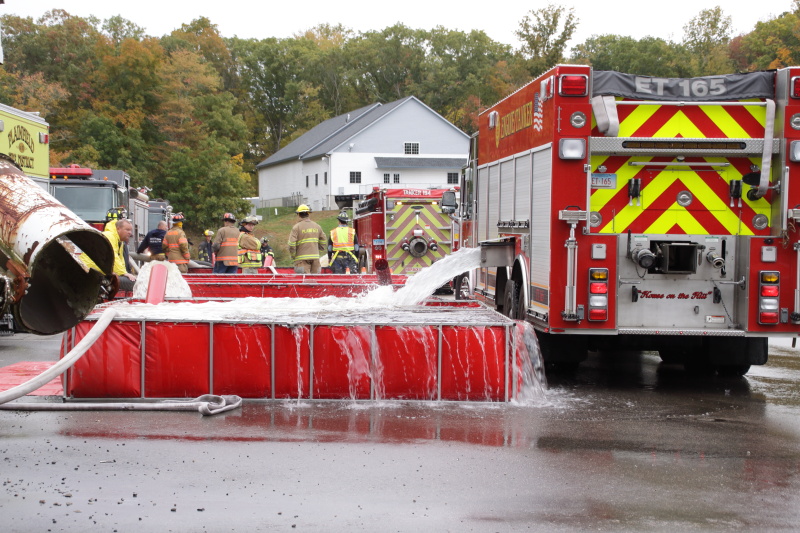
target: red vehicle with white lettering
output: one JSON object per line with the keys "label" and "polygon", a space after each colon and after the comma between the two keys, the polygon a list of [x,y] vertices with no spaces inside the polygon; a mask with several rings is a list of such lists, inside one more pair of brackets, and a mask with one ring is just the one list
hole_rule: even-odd
{"label": "red vehicle with white lettering", "polygon": [[767,337],[796,337],[800,331],[800,186],[791,186],[789,175],[800,175],[800,67],[689,79],[660,78],[594,70],[587,66],[560,64],[482,113],[462,186],[461,219],[473,229],[462,237],[462,245],[482,248],[482,267],[468,275],[470,291],[509,317],[529,320],[536,328],[545,360],[572,367],[587,357],[587,350],[656,349],[664,361],[727,375],[743,375],[754,364],[767,363]]}

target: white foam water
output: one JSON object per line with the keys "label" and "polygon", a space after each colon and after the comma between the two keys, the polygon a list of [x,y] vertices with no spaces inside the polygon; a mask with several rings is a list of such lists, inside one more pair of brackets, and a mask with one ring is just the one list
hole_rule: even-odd
{"label": "white foam water", "polygon": [[369,304],[373,303],[377,305],[409,306],[418,304],[433,293],[437,289],[459,274],[472,270],[480,266],[480,248],[462,248],[416,273],[408,279],[403,287],[394,293],[376,290],[365,294],[362,302]]}

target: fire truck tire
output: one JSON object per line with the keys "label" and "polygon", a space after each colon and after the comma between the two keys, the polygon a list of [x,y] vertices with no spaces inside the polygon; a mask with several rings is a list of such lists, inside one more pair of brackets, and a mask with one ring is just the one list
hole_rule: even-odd
{"label": "fire truck tire", "polygon": [[454,278],[453,287],[456,300],[465,300],[470,298],[472,293],[469,280],[469,274],[462,274]]}
{"label": "fire truck tire", "polygon": [[519,290],[516,281],[512,280],[508,280],[505,286],[503,298],[503,314],[509,318],[514,319],[518,319],[519,301]]}
{"label": "fire truck tire", "polygon": [[751,365],[741,364],[743,365],[722,365],[718,366],[718,372],[720,376],[725,377],[741,377],[745,375],[749,370]]}

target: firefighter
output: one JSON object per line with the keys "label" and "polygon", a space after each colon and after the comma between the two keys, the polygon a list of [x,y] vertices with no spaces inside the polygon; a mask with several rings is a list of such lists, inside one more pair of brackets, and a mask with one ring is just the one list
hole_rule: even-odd
{"label": "firefighter", "polygon": [[185,217],[181,212],[173,215],[172,219],[173,225],[165,235],[162,246],[165,249],[167,258],[170,262],[176,264],[181,273],[188,273],[188,265],[190,258],[188,241],[182,227]]}
{"label": "firefighter", "polygon": [[306,204],[302,204],[295,210],[301,220],[292,227],[288,243],[289,253],[297,272],[312,273],[319,273],[321,269],[319,258],[326,249],[327,239],[321,227],[310,219],[310,209]]}
{"label": "firefighter", "polygon": [[215,233],[211,230],[207,229],[203,232],[204,237],[204,241],[198,245],[198,260],[203,261],[213,264],[213,260],[214,254],[212,244],[212,238]]}
{"label": "firefighter", "polygon": [[235,274],[238,270],[238,245],[239,231],[235,228],[236,218],[232,213],[225,213],[222,218],[224,226],[218,230],[213,240],[212,249],[215,254],[214,273],[230,274],[231,273]]}
{"label": "firefighter", "polygon": [[[104,231],[107,231],[114,227],[119,220],[123,219],[127,219],[127,214],[124,207],[114,208],[108,209],[105,218],[105,222]],[[128,246],[126,240],[126,244],[123,248],[124,265],[127,273],[133,273],[133,268],[131,267],[131,263]],[[132,220],[130,225],[133,225]]]}
{"label": "firefighter", "polygon": [[272,248],[269,244],[269,238],[265,236],[261,238],[261,253],[264,260],[264,265],[265,267],[273,265],[274,261],[274,253]]}
{"label": "firefighter", "polygon": [[161,220],[158,224],[156,229],[150,230],[142,241],[137,249],[137,254],[143,254],[147,249],[150,253],[148,261],[156,260],[159,261],[167,260],[162,246],[162,242],[166,234],[168,228],[167,221]]}
{"label": "firefighter", "polygon": [[[123,217],[115,221],[111,220],[106,226],[102,234],[110,241],[114,254],[114,260],[111,274],[117,277],[119,290],[132,291],[136,279],[135,275],[127,272],[125,264],[124,252],[127,243],[133,233],[133,227],[131,222]],[[86,253],[82,253],[80,257],[83,262],[91,268],[100,271],[96,264],[90,259]]]}
{"label": "firefighter", "polygon": [[356,255],[359,249],[356,231],[348,226],[349,219],[346,211],[341,211],[338,216],[339,226],[331,230],[328,242],[328,257],[334,274],[355,273],[357,268],[357,260]]}
{"label": "firefighter", "polygon": [[259,220],[254,216],[248,216],[242,222],[239,229],[238,246],[238,262],[244,274],[257,274],[262,260],[260,249],[260,242],[252,233]]}

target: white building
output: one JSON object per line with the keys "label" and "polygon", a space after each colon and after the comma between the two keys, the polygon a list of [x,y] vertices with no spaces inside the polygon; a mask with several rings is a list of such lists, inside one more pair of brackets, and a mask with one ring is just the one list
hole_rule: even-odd
{"label": "white building", "polygon": [[412,95],[388,104],[374,104],[325,121],[257,165],[259,185],[259,199],[265,200],[298,195],[314,210],[337,209],[337,196],[341,206],[351,205],[348,200],[358,198],[376,187],[393,188],[409,187],[420,188],[441,188],[458,184],[460,171],[467,161],[470,137]]}

